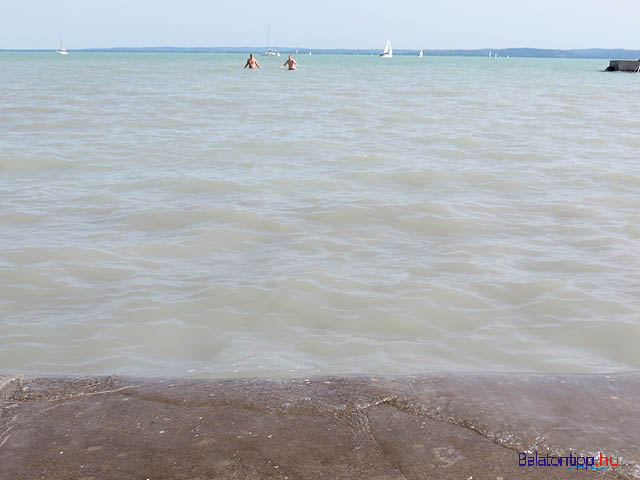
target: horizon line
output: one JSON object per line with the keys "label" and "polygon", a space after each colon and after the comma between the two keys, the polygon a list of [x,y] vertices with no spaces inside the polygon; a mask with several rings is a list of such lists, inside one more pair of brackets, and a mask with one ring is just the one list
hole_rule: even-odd
{"label": "horizon line", "polygon": [[[539,47],[501,47],[497,48],[491,47],[457,48],[401,48],[395,47],[394,51],[414,51],[418,52],[420,50],[433,52],[438,51],[446,52],[457,51],[466,51],[470,52],[483,51],[522,50],[552,51],[567,52],[594,51],[619,51],[640,52],[640,48],[612,47],[561,48]],[[156,46],[122,46],[100,47],[85,47],[66,49],[70,51],[109,50],[138,50],[163,49],[186,50],[221,50],[223,49],[236,51],[241,50],[255,50],[266,49],[268,46],[250,46],[246,45],[240,46],[188,46],[158,45]],[[323,47],[308,47],[270,46],[269,48],[282,50],[327,51],[382,51],[382,48]],[[45,51],[55,51],[59,48],[0,48],[0,51],[26,52]]]}

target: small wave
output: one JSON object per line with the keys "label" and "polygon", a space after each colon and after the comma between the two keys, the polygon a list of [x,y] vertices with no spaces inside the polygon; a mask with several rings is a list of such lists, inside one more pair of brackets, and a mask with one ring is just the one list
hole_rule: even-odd
{"label": "small wave", "polygon": [[75,162],[58,157],[41,155],[25,157],[16,155],[17,156],[6,156],[0,157],[0,170],[13,171],[18,171],[37,172],[41,170],[60,169],[70,168],[73,167]]}

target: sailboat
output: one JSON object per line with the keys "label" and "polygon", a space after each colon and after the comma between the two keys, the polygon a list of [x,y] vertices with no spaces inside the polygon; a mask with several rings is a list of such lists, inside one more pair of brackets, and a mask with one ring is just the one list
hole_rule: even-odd
{"label": "sailboat", "polygon": [[393,50],[391,46],[390,40],[387,40],[383,53],[379,55],[380,57],[391,58],[393,55]]}
{"label": "sailboat", "polygon": [[423,51],[421,48],[418,55],[418,57],[422,58],[423,56]]}
{"label": "sailboat", "polygon": [[270,48],[270,25],[268,28],[268,42],[266,51],[262,52],[262,56],[280,56],[279,52],[275,50]]}
{"label": "sailboat", "polygon": [[68,55],[68,51],[64,48],[63,40],[61,37],[60,42],[60,49],[55,51],[57,52],[55,53],[62,55]]}

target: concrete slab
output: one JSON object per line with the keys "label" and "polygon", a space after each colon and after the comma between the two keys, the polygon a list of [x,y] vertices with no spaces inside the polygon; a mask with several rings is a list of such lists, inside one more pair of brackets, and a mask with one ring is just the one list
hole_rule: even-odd
{"label": "concrete slab", "polygon": [[[492,479],[574,479],[577,474],[601,478],[640,478],[640,374],[586,376],[500,375],[381,378],[364,377],[268,380],[179,380],[115,378],[23,378],[10,383],[3,377],[5,397],[0,403],[0,479],[257,479]],[[522,451],[544,455],[595,454],[602,451],[619,459],[619,467],[580,473],[566,467],[518,466]]]}

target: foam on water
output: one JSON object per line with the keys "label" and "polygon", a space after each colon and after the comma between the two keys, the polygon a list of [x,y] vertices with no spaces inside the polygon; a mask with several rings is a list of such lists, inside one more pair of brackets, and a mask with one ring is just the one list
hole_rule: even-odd
{"label": "foam on water", "polygon": [[314,56],[302,59],[299,72],[283,72],[267,57],[261,72],[240,71],[244,57],[230,55],[92,54],[1,54],[2,88],[0,92],[0,283],[0,364],[5,370],[38,373],[100,373],[235,376],[360,372],[408,373],[441,370],[480,370],[598,372],[639,368],[640,254],[638,103],[629,101],[640,91],[638,76],[600,73],[603,61],[457,58],[396,58],[383,64],[377,57]]}

